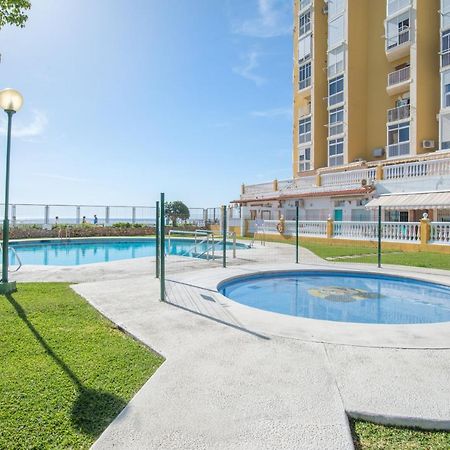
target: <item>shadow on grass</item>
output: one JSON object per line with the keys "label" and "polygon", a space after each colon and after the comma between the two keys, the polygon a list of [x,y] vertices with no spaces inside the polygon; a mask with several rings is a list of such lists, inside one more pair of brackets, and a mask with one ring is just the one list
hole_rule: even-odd
{"label": "shadow on grass", "polygon": [[78,394],[76,399],[72,406],[71,415],[71,420],[73,425],[82,432],[93,437],[97,437],[121,411],[125,407],[126,402],[118,396],[105,392],[85,387],[71,369],[67,365],[52,349],[30,321],[21,305],[16,301],[12,295],[5,296],[17,313],[19,317],[25,324],[45,351],[64,372],[74,385],[77,390]]}

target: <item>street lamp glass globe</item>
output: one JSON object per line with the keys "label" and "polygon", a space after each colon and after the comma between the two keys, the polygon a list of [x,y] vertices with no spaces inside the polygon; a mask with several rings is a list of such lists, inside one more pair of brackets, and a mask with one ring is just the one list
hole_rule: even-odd
{"label": "street lamp glass globe", "polygon": [[23,102],[23,98],[21,94],[17,91],[13,89],[8,88],[6,89],[0,90],[0,106],[3,110],[7,111],[11,111],[18,112],[22,106]]}

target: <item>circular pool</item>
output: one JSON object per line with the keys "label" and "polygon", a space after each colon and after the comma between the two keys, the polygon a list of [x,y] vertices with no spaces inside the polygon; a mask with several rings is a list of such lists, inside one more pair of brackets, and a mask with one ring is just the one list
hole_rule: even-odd
{"label": "circular pool", "polygon": [[253,275],[237,277],[219,284],[218,289],[223,295],[241,304],[263,310],[282,314],[307,318],[341,322],[381,324],[402,324],[435,323],[450,321],[450,286],[396,276],[355,272],[333,271],[321,271],[265,272]]}

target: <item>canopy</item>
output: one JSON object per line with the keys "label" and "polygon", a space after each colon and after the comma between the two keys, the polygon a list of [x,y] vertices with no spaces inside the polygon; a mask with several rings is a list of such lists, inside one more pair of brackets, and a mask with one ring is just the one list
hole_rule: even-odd
{"label": "canopy", "polygon": [[450,191],[435,191],[437,192],[417,193],[408,193],[383,195],[368,202],[365,208],[376,208],[380,206],[386,209],[410,209],[417,210],[437,208],[438,209],[450,209]]}

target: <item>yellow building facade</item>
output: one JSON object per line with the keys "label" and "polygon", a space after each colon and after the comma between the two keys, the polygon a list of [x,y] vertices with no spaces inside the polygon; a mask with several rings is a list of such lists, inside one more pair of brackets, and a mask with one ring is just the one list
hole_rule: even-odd
{"label": "yellow building facade", "polygon": [[[342,168],[354,163],[395,161],[450,148],[450,132],[446,125],[450,123],[442,71],[443,60],[450,62],[450,57],[444,57],[450,38],[450,32],[445,42],[447,0],[295,0],[294,15],[294,77],[293,178],[311,175],[319,169]],[[447,80],[450,86],[450,71]],[[450,109],[450,88],[448,105]]]}

